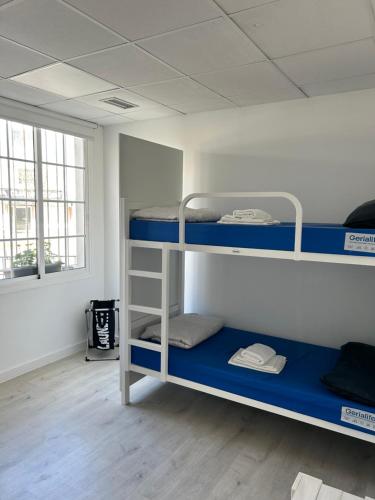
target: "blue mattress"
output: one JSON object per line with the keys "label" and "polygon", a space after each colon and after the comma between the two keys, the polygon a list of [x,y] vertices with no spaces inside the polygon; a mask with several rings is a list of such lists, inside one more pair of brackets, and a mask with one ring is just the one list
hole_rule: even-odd
{"label": "blue mattress", "polygon": [[[375,409],[368,406],[359,404],[340,397],[330,392],[320,381],[320,377],[332,369],[339,355],[339,350],[265,335],[237,330],[225,327],[217,334],[190,350],[186,350],[174,347],[169,347],[169,374],[178,377],[286,409],[374,435],[374,431],[341,420],[342,407],[348,407],[362,412],[366,411],[372,414],[375,422]],[[280,354],[286,355],[288,362],[280,375],[267,374],[227,364],[229,359],[240,347],[245,347],[257,341],[271,346]],[[160,371],[160,353],[142,348],[133,346],[131,353],[131,363],[157,371]]]}
{"label": "blue mattress", "polygon": [[[291,251],[294,247],[294,223],[284,223],[272,226],[256,226],[220,224],[212,223],[186,223],[186,242],[191,244],[246,248]],[[329,224],[317,224],[304,224],[302,234],[302,251],[316,253],[364,256],[375,256],[375,229],[354,229],[346,228],[341,225]],[[130,239],[167,242],[178,243],[179,223],[147,220],[131,220],[130,225]],[[347,233],[349,238],[353,238],[353,242],[357,247],[355,251],[344,248]]]}

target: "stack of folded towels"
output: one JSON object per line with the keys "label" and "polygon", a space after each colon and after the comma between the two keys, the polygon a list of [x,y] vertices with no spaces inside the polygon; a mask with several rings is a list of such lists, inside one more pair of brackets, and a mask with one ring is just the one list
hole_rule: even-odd
{"label": "stack of folded towels", "polygon": [[223,216],[218,222],[224,224],[243,224],[262,225],[266,225],[279,224],[280,222],[276,220],[268,213],[260,209],[246,209],[244,210],[234,210],[232,214],[228,214]]}
{"label": "stack of folded towels", "polygon": [[272,374],[279,374],[283,369],[287,360],[285,356],[277,355],[275,350],[266,345],[256,343],[244,349],[241,348],[231,357],[228,363],[234,365],[255,370]]}

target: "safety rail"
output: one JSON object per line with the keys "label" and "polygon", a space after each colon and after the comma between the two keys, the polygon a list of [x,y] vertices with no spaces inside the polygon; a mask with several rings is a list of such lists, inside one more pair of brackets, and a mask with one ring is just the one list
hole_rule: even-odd
{"label": "safety rail", "polygon": [[[185,209],[188,203],[194,199],[200,199],[204,198],[208,199],[227,198],[279,198],[288,200],[293,206],[295,210],[295,228],[294,249],[293,251],[295,260],[300,260],[301,256],[302,228],[303,209],[301,204],[297,197],[290,193],[286,192],[217,192],[215,193],[193,193],[185,197],[180,204],[179,209],[179,244],[180,250],[184,250],[186,246],[186,228]],[[257,252],[261,253],[262,249]]]}

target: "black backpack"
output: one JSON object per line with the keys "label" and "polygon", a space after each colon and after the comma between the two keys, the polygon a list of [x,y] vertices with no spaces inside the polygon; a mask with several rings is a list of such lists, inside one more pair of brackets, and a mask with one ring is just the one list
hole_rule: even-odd
{"label": "black backpack", "polygon": [[344,224],[342,224],[346,227],[355,228],[375,228],[375,200],[371,200],[362,204],[353,211],[347,218]]}

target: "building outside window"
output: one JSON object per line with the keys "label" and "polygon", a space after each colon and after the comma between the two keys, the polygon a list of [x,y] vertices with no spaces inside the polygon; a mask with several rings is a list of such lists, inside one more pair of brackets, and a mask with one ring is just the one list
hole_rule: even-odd
{"label": "building outside window", "polygon": [[86,177],[87,139],[7,120],[0,119],[0,280],[31,276],[42,277],[47,274],[86,268],[87,231],[86,218]]}

